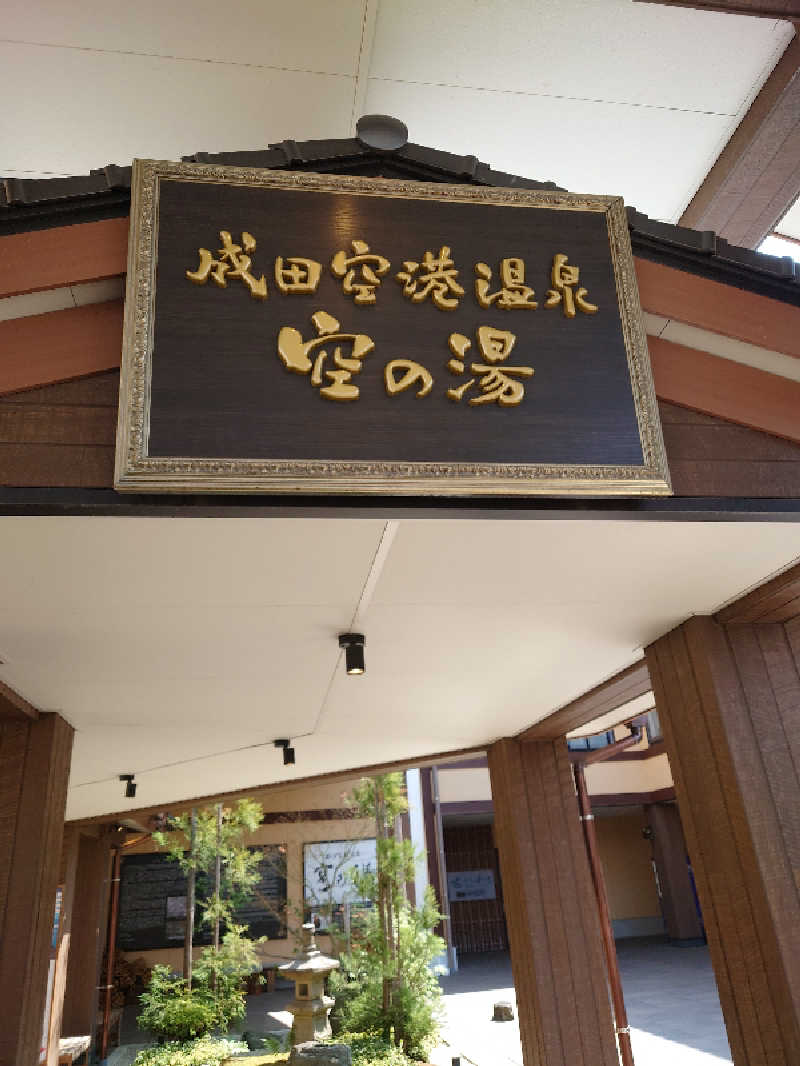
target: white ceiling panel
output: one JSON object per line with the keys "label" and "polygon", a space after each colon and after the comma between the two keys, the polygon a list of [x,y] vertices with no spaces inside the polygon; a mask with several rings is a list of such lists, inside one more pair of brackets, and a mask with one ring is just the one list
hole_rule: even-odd
{"label": "white ceiling panel", "polygon": [[350,76],[318,74],[111,53],[0,43],[0,64],[6,85],[25,86],[0,116],[0,171],[49,170],[79,175],[108,162],[129,165],[134,157],[177,159],[192,152],[257,149],[277,140],[348,136],[350,131],[354,81]]}
{"label": "white ceiling panel", "polygon": [[[360,47],[365,0],[304,0],[302,11],[280,0],[238,0],[234,8],[217,0],[139,0],[134,4],[121,0],[82,0],[77,4],[59,0],[3,0],[4,37],[23,42],[166,57],[208,60],[221,63],[355,75]],[[243,84],[243,103],[248,88]],[[208,70],[211,79],[216,72]]]}
{"label": "white ceiling panel", "polygon": [[[400,747],[395,737],[388,735],[374,736],[367,746],[347,735],[319,736],[299,739],[295,744],[297,762],[294,766],[283,766],[281,754],[270,745],[216,755],[135,772],[139,791],[135,799],[124,799],[124,785],[103,766],[96,782],[69,789],[66,819],[90,817],[102,811],[115,812],[134,810],[144,805],[165,805],[194,796],[199,785],[206,795],[228,791],[233,780],[240,789],[255,788],[267,780],[288,783],[318,772],[318,767],[343,768],[354,765],[354,759],[361,765],[388,762],[401,758],[411,760],[436,751],[439,738],[424,734]],[[173,751],[181,739],[168,733],[166,746]],[[124,742],[124,735],[109,736],[105,744]],[[100,765],[103,749],[99,748],[92,753],[93,760]],[[142,754],[152,751],[152,736],[141,750]],[[76,739],[76,750],[81,742],[80,734]],[[191,744],[184,751],[191,752]]]}
{"label": "white ceiling panel", "polygon": [[[766,77],[793,35],[790,24],[683,9],[668,9],[655,4],[634,4],[627,0],[598,0],[556,3],[540,0],[522,4],[515,0],[444,0],[434,5],[425,0],[407,0],[403,3],[380,4],[370,75],[375,78],[439,85],[481,88],[587,101],[624,102],[648,107],[734,114]],[[504,104],[496,100],[496,122],[515,140],[523,132],[508,125]],[[572,136],[582,138],[590,121],[588,117],[564,129]]]}
{"label": "white ceiling panel", "polygon": [[[752,527],[741,523],[724,527],[724,551],[711,523],[660,523],[646,529],[637,521],[601,522],[588,521],[523,523],[476,521],[455,526],[450,522],[405,520],[399,529],[372,602],[377,605],[437,604],[464,607],[471,604],[537,605],[603,603],[612,588],[614,604],[658,601],[660,605],[690,606],[690,613],[709,613],[725,599],[748,589],[763,576],[764,550],[770,542],[792,544],[800,556],[800,527],[787,530],[761,526],[754,544]],[[691,587],[675,577],[691,573]],[[713,558],[713,566],[698,565],[698,559]]]}
{"label": "white ceiling panel", "polygon": [[[156,602],[163,607],[287,605],[347,605],[353,611],[384,527],[383,521],[364,520],[352,523],[323,519],[234,519],[228,518],[131,520],[127,518],[68,517],[48,520],[7,517],[0,520],[0,574],[5,602],[18,602],[35,609],[50,607],[71,611],[89,608],[100,611],[146,608]],[[93,574],[87,586],[86,573]]]}
{"label": "white ceiling panel", "polygon": [[[640,657],[642,647],[693,613],[707,613],[800,556],[800,528],[791,524],[758,524],[577,521],[401,521],[387,554],[376,553],[384,523],[353,520],[0,518],[0,677],[42,709],[61,712],[76,728],[69,817],[95,814],[490,743],[497,736],[514,734]],[[368,672],[357,678],[345,676],[336,635],[349,626],[360,601]],[[270,744],[279,735],[296,740],[297,766],[286,769]],[[123,804],[117,774],[134,772],[141,787],[134,802]],[[375,582],[372,600],[361,594]]]}
{"label": "white ceiling panel", "polygon": [[541,180],[551,180],[574,192],[622,195],[627,203],[654,217],[675,220],[711,165],[730,130],[730,120],[723,116],[530,96],[369,80],[367,110],[400,115],[409,124],[411,140],[459,153],[475,153],[495,168]]}
{"label": "white ceiling panel", "polygon": [[[329,675],[339,654],[336,637],[350,622],[354,605],[346,602],[338,608],[265,606],[242,608],[189,606],[180,608],[164,606],[150,583],[153,605],[147,608],[111,608],[117,620],[109,629],[107,609],[71,610],[57,617],[24,606],[14,612],[0,611],[0,645],[11,674],[32,670],[43,654],[47,659],[49,675],[61,684],[113,681],[135,683],[145,674],[149,681],[222,679],[264,681],[274,676],[296,677],[308,682],[317,668]],[[81,714],[81,704],[70,710]]]}

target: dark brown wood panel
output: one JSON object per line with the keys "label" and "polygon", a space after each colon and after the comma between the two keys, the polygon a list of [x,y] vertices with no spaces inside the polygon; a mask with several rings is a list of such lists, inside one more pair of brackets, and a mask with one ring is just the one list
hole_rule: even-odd
{"label": "dark brown wood panel", "polygon": [[15,813],[14,839],[10,851],[7,899],[3,931],[3,950],[0,956],[0,1000],[3,1004],[3,1024],[0,1028],[0,1066],[26,1066],[37,1062],[42,1030],[56,889],[58,881],[67,787],[73,736],[73,730],[59,715],[50,713],[29,724],[22,781]]}
{"label": "dark brown wood panel", "polygon": [[64,831],[62,844],[58,883],[62,890],[62,900],[56,954],[56,964],[51,1006],[48,1043],[47,1066],[59,1066],[59,1041],[62,1030],[63,1008],[71,946],[73,917],[76,889],[76,877],[80,834],[76,827],[67,827]]}
{"label": "dark brown wood panel", "polygon": [[698,496],[727,497],[743,496],[786,499],[800,497],[800,462],[750,462],[741,460],[719,461],[708,463],[678,460],[669,463],[675,495],[690,497]]}
{"label": "dark brown wood panel", "polygon": [[790,621],[800,613],[800,609],[786,618],[785,614],[787,607],[793,607],[800,596],[800,564],[791,567],[718,612],[715,617],[717,621],[724,624],[757,622]]}
{"label": "dark brown wood panel", "polygon": [[0,719],[6,717],[36,719],[39,715],[38,710],[11,687],[0,681]]}
{"label": "dark brown wood panel", "polygon": [[647,648],[647,657],[702,907],[733,1059],[738,1066],[768,1063],[788,1066],[800,1060],[800,886],[797,882],[800,796],[796,741],[787,739],[787,715],[795,718],[800,694],[800,682],[783,625],[722,626],[708,618],[694,618]]}
{"label": "dark brown wood panel", "polygon": [[[17,719],[0,718],[0,855],[7,857],[11,855],[15,839],[17,818],[30,726],[30,722],[21,717]],[[7,859],[0,863],[0,936],[3,930],[7,903],[10,865]]]}
{"label": "dark brown wood panel", "polygon": [[638,2],[659,4],[665,6],[695,9],[725,14],[746,15],[775,19],[787,19],[800,18],[800,0],[634,0]]}
{"label": "dark brown wood panel", "polygon": [[495,832],[503,878],[506,914],[525,1062],[540,1066],[616,1066],[618,1060],[608,999],[599,925],[565,743],[531,742],[510,739],[496,742],[488,753],[495,808]]}
{"label": "dark brown wood panel", "polygon": [[644,810],[648,825],[652,832],[653,855],[657,870],[662,896],[662,904],[667,932],[672,940],[695,940],[703,937],[703,929],[697,910],[687,862],[687,851],[677,804],[657,803],[645,805]]}
{"label": "dark brown wood panel", "polygon": [[0,484],[11,486],[49,486],[110,487],[113,483],[114,447],[102,447],[44,444],[0,444]]}
{"label": "dark brown wood panel", "polygon": [[[0,397],[0,483],[10,485],[75,485],[98,488],[111,486],[113,479],[113,454],[117,417],[119,372],[114,370],[67,382],[55,384]],[[659,405],[675,494],[681,496],[800,497],[800,445],[681,406],[663,401]]]}
{"label": "dark brown wood panel", "polygon": [[[732,243],[756,249],[800,193],[800,79],[796,76],[800,65],[800,39],[794,37],[680,219],[681,224],[697,229],[715,231]],[[727,0],[727,4],[712,0],[701,3],[690,3],[686,0],[687,6],[705,7],[709,10],[741,10],[745,13],[780,18],[800,18],[800,0]]]}
{"label": "dark brown wood panel", "polygon": [[7,399],[0,407],[0,443],[43,444],[80,444],[113,446],[115,442],[115,425],[108,416],[109,408],[93,406],[80,407],[63,404],[55,406],[17,403]]}
{"label": "dark brown wood panel", "polygon": [[111,408],[115,413],[118,405],[119,387],[119,369],[113,369],[77,379],[14,392],[6,397],[0,399],[0,406],[5,402],[16,405],[32,404],[51,407],[70,406]]}
{"label": "dark brown wood panel", "polygon": [[92,1034],[95,1025],[100,981],[100,966],[105,937],[106,899],[108,888],[110,841],[108,831],[92,836],[81,833],[79,846],[77,879],[80,889],[75,898],[72,916],[72,928],[62,1022],[62,1036],[74,1036]]}

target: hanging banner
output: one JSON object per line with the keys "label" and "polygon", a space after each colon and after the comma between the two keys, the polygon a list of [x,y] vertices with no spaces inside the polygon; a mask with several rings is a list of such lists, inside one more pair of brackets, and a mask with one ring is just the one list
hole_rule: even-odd
{"label": "hanging banner", "polygon": [[668,493],[669,480],[638,297],[624,206],[620,198],[562,193],[140,161],[134,165],[116,488],[140,492],[349,493],[436,495],[640,495]]}

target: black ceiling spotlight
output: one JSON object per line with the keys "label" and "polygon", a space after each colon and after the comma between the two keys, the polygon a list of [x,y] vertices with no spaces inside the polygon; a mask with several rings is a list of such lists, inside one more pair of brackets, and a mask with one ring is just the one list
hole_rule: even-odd
{"label": "black ceiling spotlight", "polygon": [[290,746],[290,739],[278,739],[274,741],[274,747],[283,749],[283,765],[293,765],[295,762],[295,749]]}
{"label": "black ceiling spotlight", "polygon": [[338,640],[339,646],[345,649],[346,674],[351,675],[363,675],[365,671],[365,663],[364,652],[365,638],[363,634],[357,633],[345,633],[339,635]]}
{"label": "black ceiling spotlight", "polygon": [[136,795],[137,785],[134,780],[135,774],[119,774],[119,780],[126,782],[125,797],[128,798],[134,798]]}

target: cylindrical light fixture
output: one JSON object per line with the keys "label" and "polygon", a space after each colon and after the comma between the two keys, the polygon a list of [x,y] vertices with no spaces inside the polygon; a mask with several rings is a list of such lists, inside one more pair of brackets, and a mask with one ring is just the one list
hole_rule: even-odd
{"label": "cylindrical light fixture", "polygon": [[136,794],[137,785],[134,780],[135,774],[119,774],[119,780],[126,782],[125,798],[134,798]]}
{"label": "cylindrical light fixture", "polygon": [[345,649],[346,674],[354,676],[365,674],[365,661],[364,652],[365,638],[363,634],[357,633],[345,633],[339,635],[338,641],[340,647]]}

